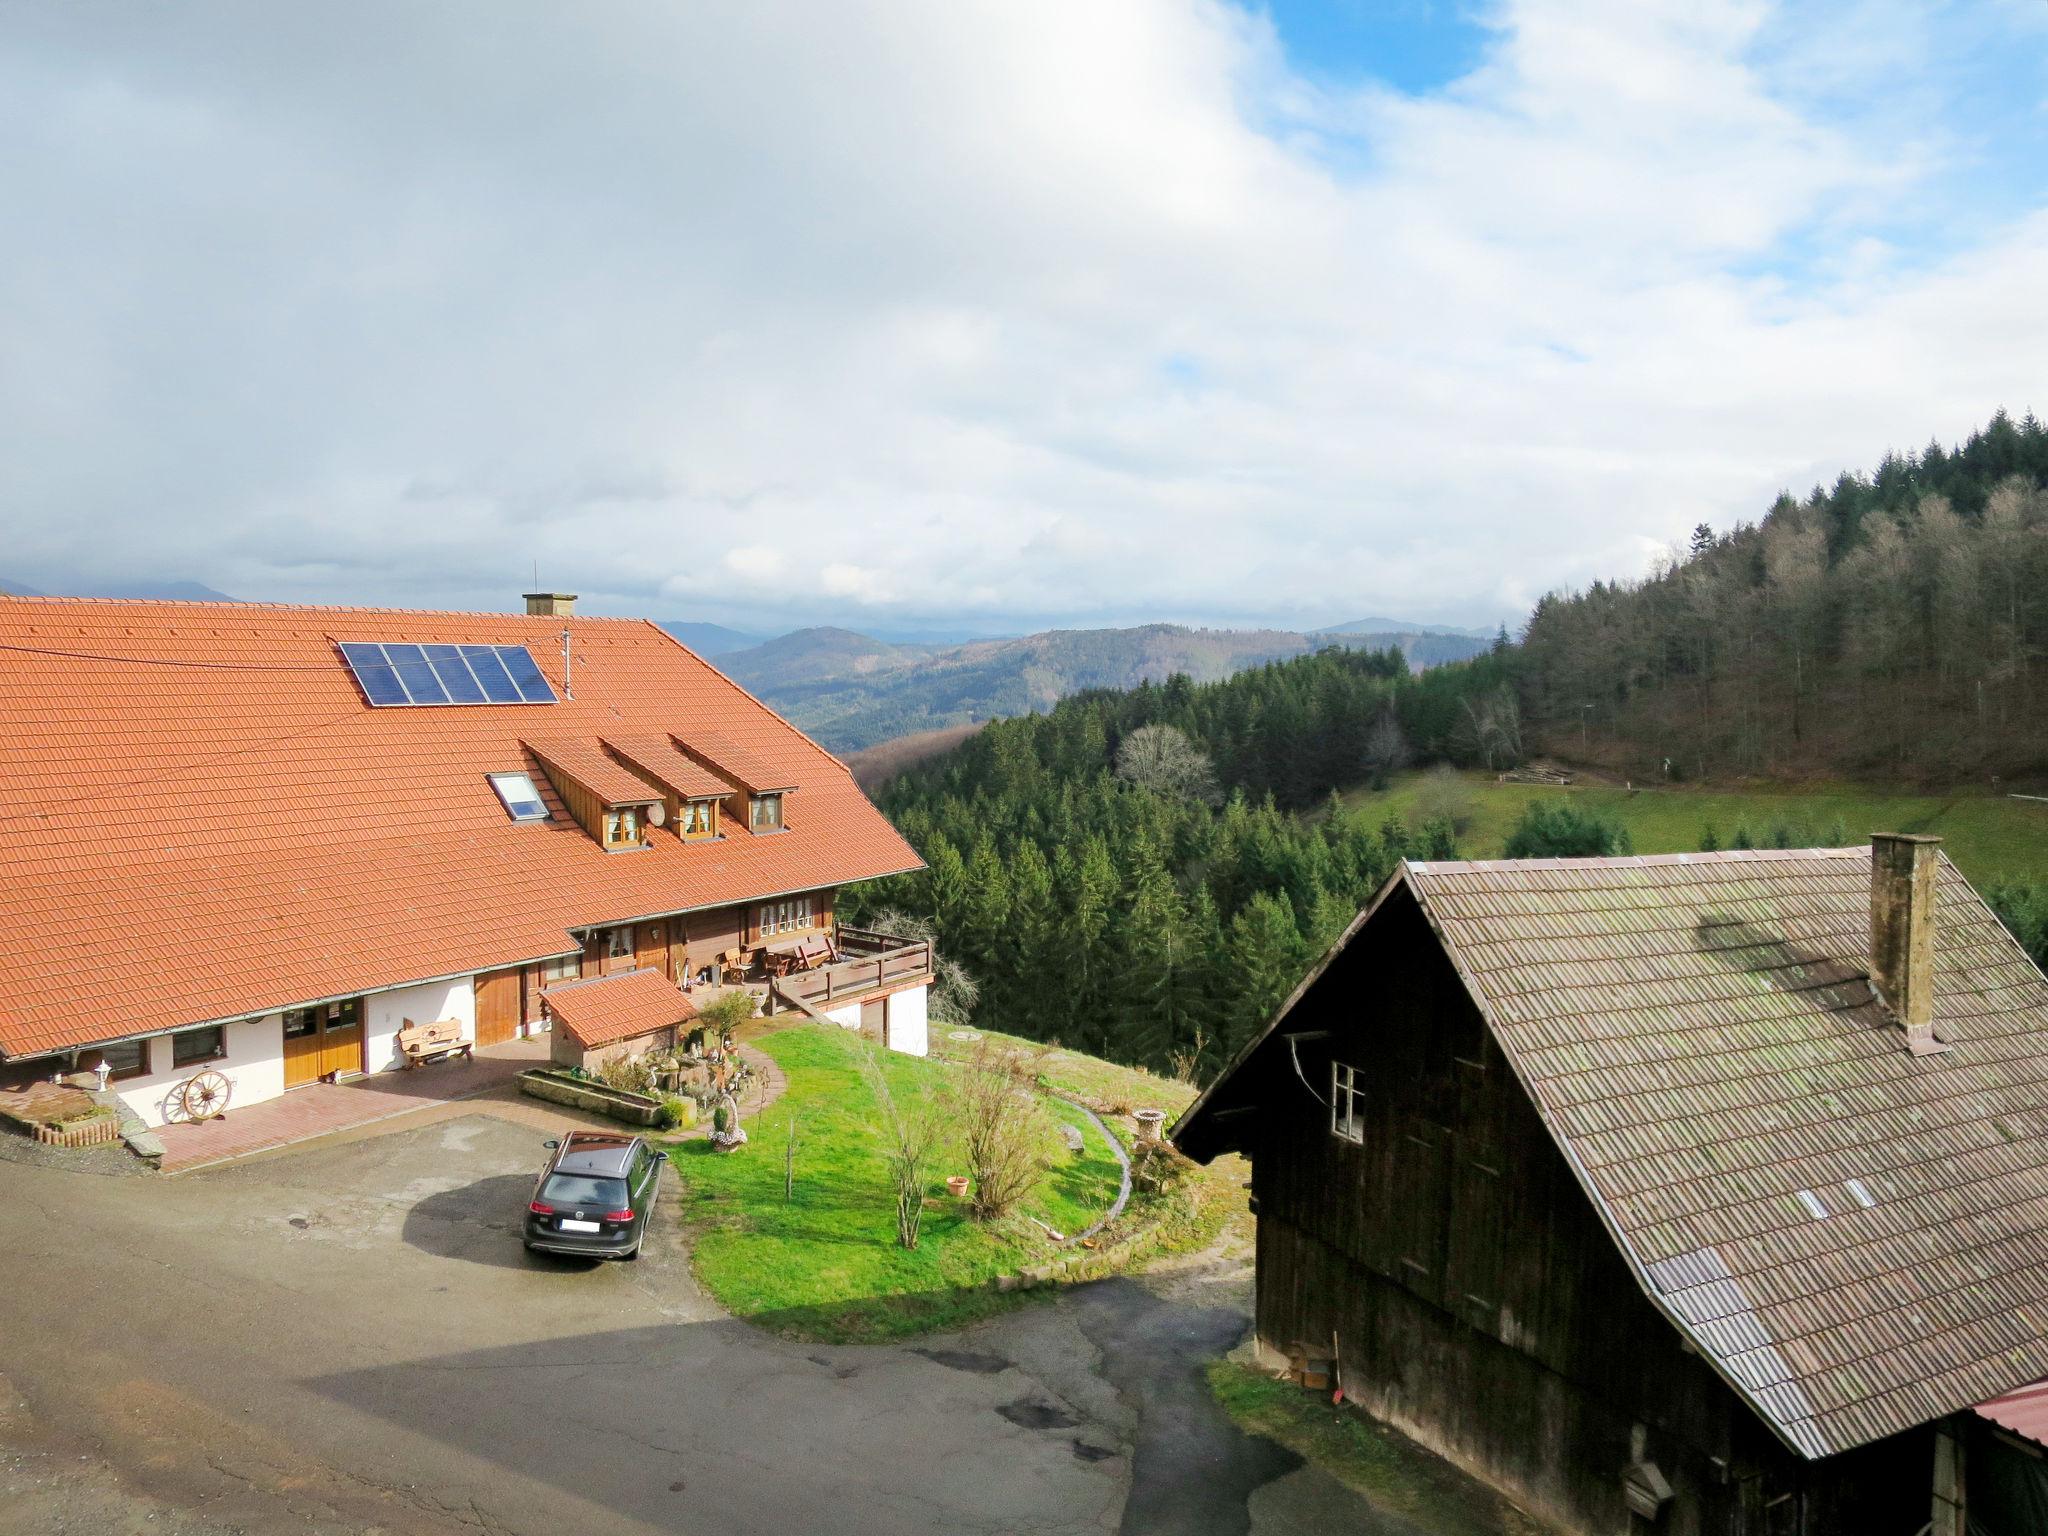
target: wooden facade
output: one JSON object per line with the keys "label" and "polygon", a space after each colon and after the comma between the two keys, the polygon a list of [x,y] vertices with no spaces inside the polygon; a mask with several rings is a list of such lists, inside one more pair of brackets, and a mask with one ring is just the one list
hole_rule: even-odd
{"label": "wooden facade", "polygon": [[[1345,1396],[1566,1529],[1597,1533],[1665,1532],[1673,1536],[1915,1536],[1927,1525],[1936,1446],[1933,1425],[1835,1456],[1811,1461],[1783,1443],[1652,1304],[1477,1010],[1411,893],[1399,888],[1302,996],[1269,1042],[1240,1065],[1228,1099],[1213,1107],[1252,1162],[1257,1230],[1257,1334],[1264,1349],[1333,1356]],[[1671,1490],[1654,1519],[1631,1511],[1624,1483],[1647,1464]],[[1333,1132],[1333,1065],[1349,1066],[1358,1097],[1354,1140]]]}

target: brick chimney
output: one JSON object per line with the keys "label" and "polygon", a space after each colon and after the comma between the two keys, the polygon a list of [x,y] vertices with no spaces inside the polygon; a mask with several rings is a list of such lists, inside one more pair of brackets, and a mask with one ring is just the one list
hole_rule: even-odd
{"label": "brick chimney", "polygon": [[530,592],[523,595],[526,606],[526,613],[530,616],[572,617],[576,594],[549,592]]}
{"label": "brick chimney", "polygon": [[1933,1026],[1933,988],[1936,885],[1940,838],[1905,834],[1874,834],[1872,838],[1870,932],[1871,978],[1881,997],[1905,1029],[1907,1048],[1916,1056],[1948,1050],[1948,1046],[1936,1038]]}

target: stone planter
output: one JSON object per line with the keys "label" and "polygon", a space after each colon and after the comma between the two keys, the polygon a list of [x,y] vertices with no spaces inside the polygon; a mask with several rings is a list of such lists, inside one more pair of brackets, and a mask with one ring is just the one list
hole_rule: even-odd
{"label": "stone planter", "polygon": [[968,1176],[961,1175],[954,1175],[947,1178],[945,1182],[948,1193],[955,1198],[960,1198],[966,1195],[969,1184]]}
{"label": "stone planter", "polygon": [[1157,1109],[1147,1108],[1134,1111],[1132,1117],[1137,1126],[1137,1140],[1140,1145],[1156,1144],[1160,1141],[1162,1129],[1166,1116],[1165,1112]]}
{"label": "stone planter", "polygon": [[519,1074],[520,1091],[531,1096],[600,1115],[628,1124],[646,1127],[658,1126],[662,1121],[661,1101],[657,1098],[611,1088],[601,1083],[573,1078],[564,1073],[536,1068]]}

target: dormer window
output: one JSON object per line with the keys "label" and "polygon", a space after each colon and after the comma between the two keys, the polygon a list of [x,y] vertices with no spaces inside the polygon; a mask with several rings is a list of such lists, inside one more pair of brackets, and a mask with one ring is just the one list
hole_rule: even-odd
{"label": "dormer window", "polygon": [[718,837],[718,801],[714,799],[691,799],[682,801],[677,818],[677,831],[684,840],[697,840]]}
{"label": "dormer window", "polygon": [[783,830],[783,795],[778,792],[753,795],[751,802],[750,829],[756,834]]}
{"label": "dormer window", "polygon": [[643,818],[641,808],[636,806],[624,806],[606,810],[603,817],[603,846],[608,850],[640,847],[644,845],[642,833]]}
{"label": "dormer window", "polygon": [[516,821],[534,821],[550,819],[550,814],[530,775],[524,772],[500,772],[486,775],[509,816]]}

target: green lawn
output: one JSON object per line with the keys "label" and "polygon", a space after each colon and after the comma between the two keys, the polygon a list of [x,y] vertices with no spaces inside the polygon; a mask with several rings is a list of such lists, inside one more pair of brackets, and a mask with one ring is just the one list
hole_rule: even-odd
{"label": "green lawn", "polygon": [[[743,1119],[751,1142],[738,1153],[715,1154],[704,1140],[689,1141],[672,1152],[699,1278],[725,1309],[785,1333],[837,1341],[883,1338],[968,1323],[1031,1293],[996,1293],[987,1283],[992,1277],[1044,1262],[1064,1252],[1021,1215],[991,1227],[973,1222],[942,1186],[945,1175],[963,1170],[950,1148],[934,1165],[920,1245],[912,1252],[896,1243],[893,1188],[884,1163],[885,1142],[859,1062],[862,1045],[855,1032],[801,1025],[763,1035],[754,1044],[777,1060],[789,1077],[789,1091],[776,1104]],[[1059,1136],[1048,1137],[1049,1176],[1022,1211],[1072,1236],[1110,1206],[1118,1189],[1119,1167],[1092,1125],[1050,1100],[1052,1118],[1082,1124],[1085,1151],[1076,1156]],[[899,1102],[923,1085],[940,1088],[952,1069],[943,1064],[883,1051],[883,1065]],[[783,1201],[784,1130],[794,1112],[799,1134],[795,1198]]]}
{"label": "green lawn", "polygon": [[[1746,821],[1760,845],[1770,841],[1773,828],[1781,823],[1800,844],[1827,840],[1838,821],[1849,842],[1862,842],[1871,831],[1923,832],[1942,836],[1946,850],[1966,876],[1980,883],[2007,877],[2048,878],[2048,804],[1972,790],[1922,795],[1834,782],[1807,786],[1761,785],[1746,789],[1669,787],[1630,791],[1622,788],[1499,784],[1487,773],[1457,774],[1453,797],[1462,800],[1466,815],[1459,839],[1461,854],[1473,858],[1497,857],[1510,830],[1530,802],[1568,794],[1579,805],[1625,824],[1639,854],[1698,850],[1704,830],[1711,825],[1725,848],[1739,823]],[[1377,821],[1392,813],[1420,823],[1445,793],[1439,776],[1422,772],[1401,775],[1387,792],[1357,790],[1345,797],[1346,806]]]}
{"label": "green lawn", "polygon": [[1232,1361],[1215,1359],[1205,1368],[1214,1397],[1247,1432],[1267,1437],[1302,1456],[1357,1491],[1377,1509],[1390,1512],[1430,1536],[1541,1536],[1547,1529],[1489,1489],[1405,1437],[1354,1408],[1334,1406],[1328,1391],[1313,1392]]}

